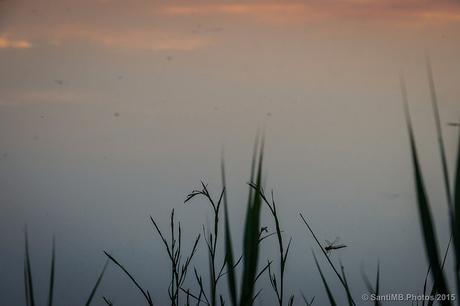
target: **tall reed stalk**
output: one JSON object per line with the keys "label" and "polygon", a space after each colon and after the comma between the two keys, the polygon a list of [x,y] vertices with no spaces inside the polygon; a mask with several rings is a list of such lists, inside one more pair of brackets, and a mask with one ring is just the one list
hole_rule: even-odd
{"label": "tall reed stalk", "polygon": [[219,233],[219,217],[222,200],[225,192],[225,188],[224,186],[217,201],[212,197],[205,183],[201,181],[201,190],[194,190],[188,195],[184,202],[185,204],[197,196],[202,196],[208,201],[211,206],[213,214],[213,222],[212,229],[206,229],[203,225],[203,236],[208,250],[210,273],[209,277],[210,287],[210,298],[209,302],[211,306],[216,306],[217,300],[217,287],[219,281],[224,274],[224,270],[226,262],[224,257],[219,269],[216,257]]}

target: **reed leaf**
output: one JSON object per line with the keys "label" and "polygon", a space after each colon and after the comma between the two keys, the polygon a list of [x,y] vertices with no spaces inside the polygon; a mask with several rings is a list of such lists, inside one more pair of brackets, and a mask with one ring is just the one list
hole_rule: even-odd
{"label": "reed leaf", "polygon": [[32,271],[30,259],[29,248],[28,237],[27,228],[25,231],[25,273],[26,295],[26,300],[29,306],[35,306],[34,290],[33,287]]}
{"label": "reed leaf", "polygon": [[[233,249],[232,242],[228,212],[228,206],[227,193],[228,192],[224,191],[223,198],[224,208],[225,242],[225,257],[226,265],[230,268],[227,272],[228,276],[228,282],[230,298],[232,305],[235,306],[237,305],[237,288],[235,272],[233,268],[235,266],[234,261]],[[222,156],[221,162],[221,166],[222,184],[223,188],[226,188],[226,180],[224,160]]]}
{"label": "reed leaf", "polygon": [[51,260],[50,277],[49,290],[48,299],[48,306],[52,306],[53,302],[53,293],[54,287],[55,267],[55,239],[53,236],[52,247],[52,255]]}
{"label": "reed leaf", "polygon": [[460,294],[460,282],[459,278],[460,268],[460,132],[459,136],[457,152],[456,171],[455,176],[454,199],[455,210],[454,225],[453,233],[454,237],[455,259],[456,257],[455,266],[455,272],[457,283],[457,293]]}
{"label": "reed leaf", "polygon": [[100,284],[107,267],[108,267],[109,261],[109,259],[106,259],[106,261],[104,265],[102,270],[99,275],[94,286],[93,287],[89,296],[85,304],[87,306],[89,306]]}
{"label": "reed leaf", "polygon": [[342,263],[340,263],[340,265],[342,276],[343,279],[345,284],[345,288],[348,304],[351,306],[355,305],[354,304],[351,293],[350,288],[347,281],[344,267]]}
{"label": "reed leaf", "polygon": [[[438,250],[438,245],[430,207],[426,192],[422,173],[420,167],[411,120],[409,112],[409,107],[407,99],[407,94],[405,84],[403,79],[401,76],[401,91],[407,128],[409,136],[411,155],[413,165],[414,177],[417,200],[417,205],[421,224],[425,247],[434,280],[438,289],[438,292],[442,294],[448,294],[447,285],[441,267]],[[442,301],[442,305],[450,305],[450,301]]]}
{"label": "reed leaf", "polygon": [[334,298],[329,286],[324,276],[317,259],[315,254],[313,250],[312,251],[312,252],[315,262],[317,268],[321,278],[327,294],[328,298],[330,302],[331,306],[335,306],[337,305]]}
{"label": "reed leaf", "polygon": [[[249,197],[247,209],[244,233],[243,255],[243,266],[242,285],[240,301],[240,305],[252,305],[254,298],[255,280],[257,272],[259,251],[260,215],[262,204],[261,194],[254,191],[249,186]],[[252,173],[251,179],[251,183],[255,183],[261,189],[262,179],[263,153],[263,139],[257,151],[258,158],[253,157],[252,166],[253,170],[257,164],[257,171]]]}

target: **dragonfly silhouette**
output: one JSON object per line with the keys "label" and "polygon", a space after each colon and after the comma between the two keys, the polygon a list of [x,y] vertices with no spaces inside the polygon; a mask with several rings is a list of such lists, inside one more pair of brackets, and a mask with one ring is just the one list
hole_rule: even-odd
{"label": "dragonfly silhouette", "polygon": [[326,244],[324,247],[324,249],[328,255],[329,254],[331,253],[329,252],[340,249],[347,247],[345,244],[338,244],[338,243],[340,239],[338,236],[333,242],[331,242],[327,240],[325,240]]}

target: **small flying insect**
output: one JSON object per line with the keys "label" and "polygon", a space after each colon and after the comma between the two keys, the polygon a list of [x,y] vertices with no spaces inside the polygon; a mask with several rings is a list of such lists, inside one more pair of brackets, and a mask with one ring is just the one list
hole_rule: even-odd
{"label": "small flying insect", "polygon": [[340,239],[338,236],[333,242],[331,242],[327,240],[325,240],[326,244],[324,248],[324,249],[329,256],[330,252],[336,250],[341,249],[347,247],[346,245],[342,244],[338,244],[338,243]]}
{"label": "small flying insect", "polygon": [[454,122],[450,122],[449,121],[448,126],[459,127],[460,127],[460,123]]}

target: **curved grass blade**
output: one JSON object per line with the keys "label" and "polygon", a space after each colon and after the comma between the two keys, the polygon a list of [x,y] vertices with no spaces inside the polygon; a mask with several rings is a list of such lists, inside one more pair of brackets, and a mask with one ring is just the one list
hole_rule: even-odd
{"label": "curved grass blade", "polygon": [[104,251],[104,254],[114,263],[127,275],[138,289],[142,294],[147,302],[149,306],[153,306],[153,302],[148,291],[145,291],[134,278],[126,269],[125,267],[118,262],[115,258],[111,256],[108,252]]}
{"label": "curved grass blade", "polygon": [[226,181],[224,160],[222,156],[221,165],[222,185],[225,190],[223,196],[224,209],[225,241],[225,259],[227,266],[231,268],[228,270],[228,282],[230,297],[233,306],[237,306],[237,289],[235,272],[233,268],[235,266],[234,261],[232,242],[230,227],[228,212],[228,205],[226,187]]}
{"label": "curved grass blade", "polygon": [[113,306],[113,304],[108,298],[104,297],[103,298],[104,302],[109,306]]}
{"label": "curved grass blade", "polygon": [[442,130],[440,115],[438,103],[432,70],[431,63],[429,56],[427,54],[426,59],[426,63],[427,67],[428,77],[431,99],[435,122],[438,145],[441,159],[443,175],[446,197],[447,198],[450,217],[453,218],[453,214],[452,195],[450,189],[450,184],[445,147]]}
{"label": "curved grass blade", "polygon": [[25,269],[26,291],[26,301],[27,299],[29,305],[31,306],[35,306],[34,292],[33,287],[32,272],[30,260],[29,248],[28,239],[27,229],[26,227],[25,234]]}
{"label": "curved grass blade", "polygon": [[331,291],[327,282],[323,274],[318,262],[315,254],[313,250],[312,251],[312,252],[315,262],[316,265],[322,280],[324,286],[329,300],[330,302],[331,306],[335,306],[337,305]]}
{"label": "curved grass blade", "polygon": [[[255,281],[257,278],[257,271],[259,251],[260,218],[262,203],[262,196],[250,187],[243,234],[243,266],[241,288],[241,294],[239,298],[237,292],[237,284],[234,269],[228,269],[228,281],[231,301],[233,306],[240,305],[248,306],[253,304],[255,296],[254,297]],[[262,182],[263,148],[263,139],[260,146],[257,137],[251,166],[251,174],[250,183],[260,187]],[[227,267],[235,267],[234,261],[233,251],[228,212],[228,204],[225,192],[223,197],[225,216],[225,231],[226,261]],[[225,169],[223,159],[221,163],[223,188],[225,188]]]}
{"label": "curved grass blade", "polygon": [[[459,233],[457,229],[455,214],[459,211],[453,209],[455,204],[453,202],[450,181],[450,175],[449,175],[447,159],[446,155],[439,108],[434,81],[430,57],[426,54],[426,62],[431,99],[435,122],[437,139],[441,160],[442,170],[445,190],[449,213],[451,229],[452,234],[455,235],[455,232]],[[455,260],[456,269],[455,270],[455,280],[456,278],[457,291],[460,292],[460,280],[459,276],[460,254],[460,237],[458,238],[454,238]]]}
{"label": "curved grass blade", "polygon": [[106,261],[101,272],[98,277],[94,286],[92,289],[90,294],[85,304],[87,306],[89,306],[99,286],[103,276],[109,263],[109,259],[106,259]]}
{"label": "curved grass blade", "polygon": [[[419,163],[412,125],[409,113],[409,107],[407,99],[407,94],[403,78],[401,76],[401,89],[404,107],[405,116],[409,137],[415,184],[418,208],[423,235],[427,254],[431,267],[434,279],[440,294],[448,294],[447,286],[444,275],[441,268],[438,250],[438,245],[430,207],[426,193],[422,174]],[[450,305],[450,301],[442,301],[442,305]]]}
{"label": "curved grass blade", "polygon": [[[244,233],[243,256],[243,277],[240,301],[240,305],[252,305],[254,298],[255,280],[257,272],[259,249],[260,218],[262,203],[262,198],[260,193],[256,192],[249,187],[250,198],[248,203]],[[257,188],[261,188],[262,182],[263,152],[264,142],[263,138],[258,149],[257,159],[252,160],[252,168],[257,164],[257,170],[255,176],[250,178],[253,183],[255,178]]]}

